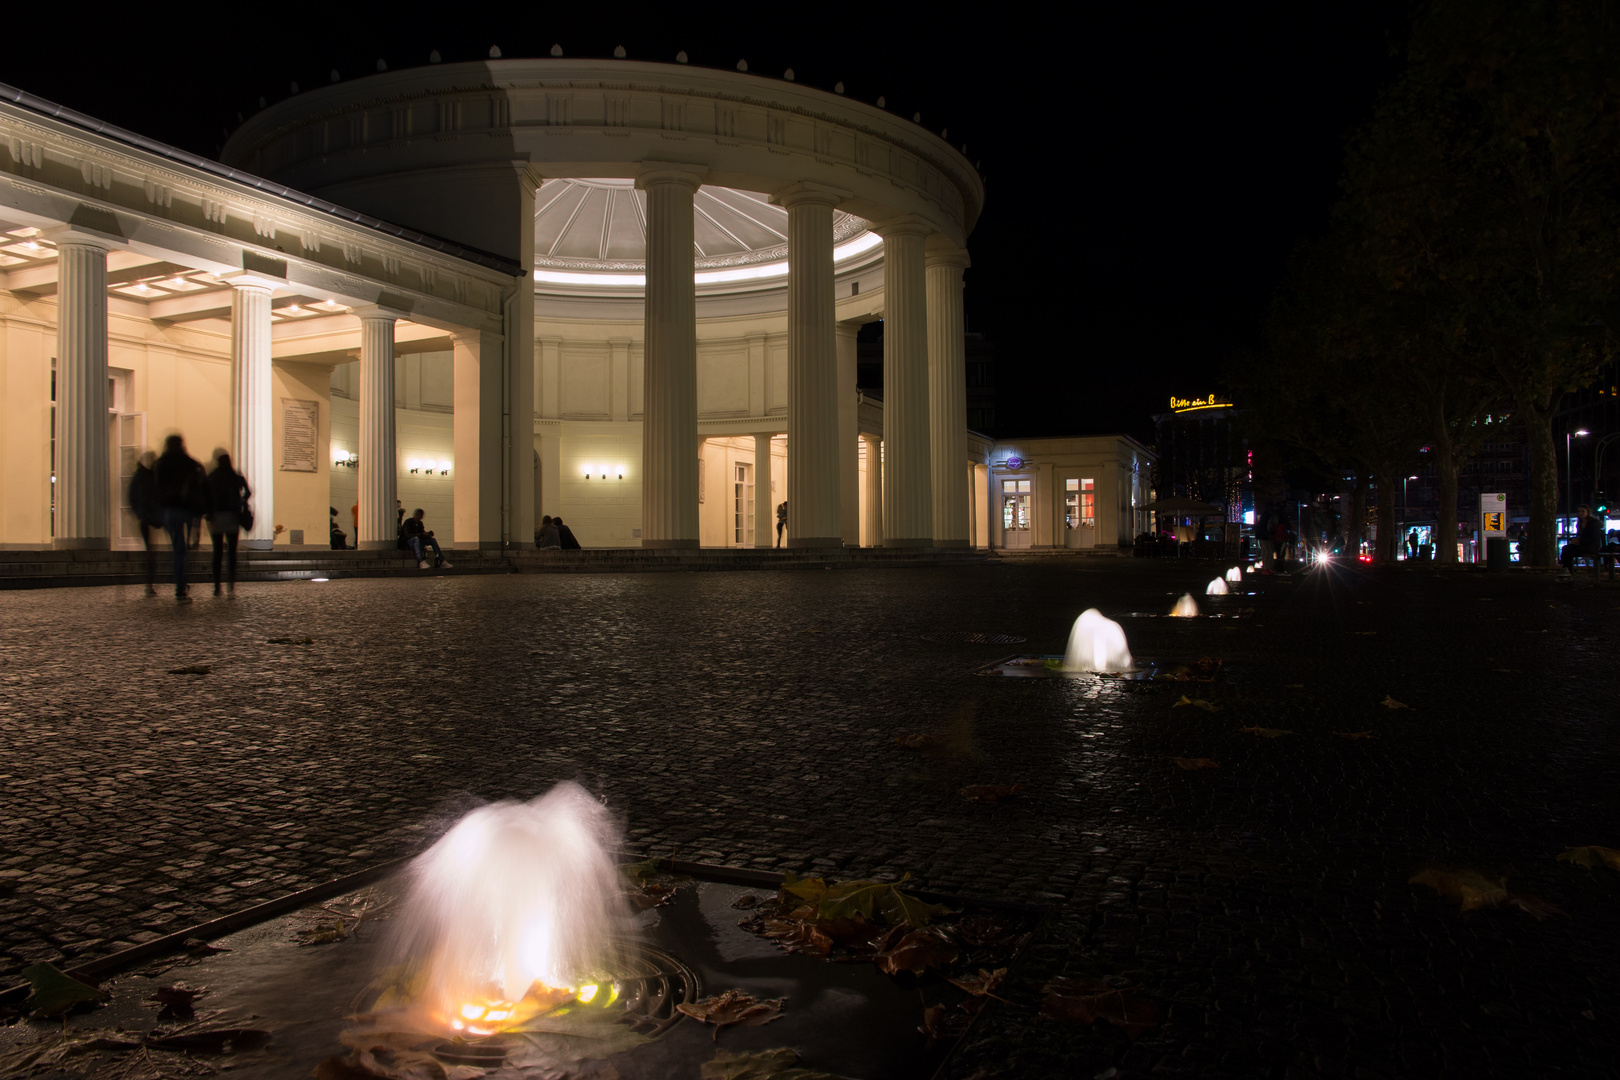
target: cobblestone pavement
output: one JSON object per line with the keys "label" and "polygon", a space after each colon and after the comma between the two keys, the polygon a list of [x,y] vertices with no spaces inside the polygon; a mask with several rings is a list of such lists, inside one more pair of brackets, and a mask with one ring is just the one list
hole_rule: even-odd
{"label": "cobblestone pavement", "polygon": [[[1183,588],[1201,592],[1209,567],[1133,560],[1069,560],[946,570],[445,578],[244,585],[235,600],[202,599],[185,609],[125,587],[0,594],[0,977],[34,960],[94,956],[417,848],[473,799],[532,796],[560,778],[580,779],[624,814],[635,849],[704,861],[850,876],[912,873],[936,889],[1056,905],[1027,965],[959,1062],[958,1076],[1350,1076],[1612,1076],[1620,1056],[1620,873],[1554,861],[1566,845],[1620,845],[1617,647],[1620,590],[1532,575],[1326,570],[1265,583],[1245,619],[1123,618],[1138,656],[1228,661],[1226,681],[1202,686],[977,677],[972,672],[1010,647],[930,644],[921,635],[948,629],[1027,635],[1026,652],[1060,652],[1078,611],[1164,612]],[[1082,1029],[1037,1017],[1043,983],[1065,972],[1138,984],[1167,1005],[1168,1021],[1133,1044],[1107,1024]],[[1407,879],[1423,867],[1480,869],[1567,911],[1542,922],[1513,910],[1468,912]],[[952,725],[973,735],[958,755],[932,759],[894,746],[894,735]],[[1026,796],[991,808],[956,796],[964,783],[1023,783]],[[1170,756],[1215,758],[1219,771],[1179,771]],[[1248,724],[1292,730],[1278,739],[1241,733]],[[1220,709],[1174,706],[1184,691]]]}

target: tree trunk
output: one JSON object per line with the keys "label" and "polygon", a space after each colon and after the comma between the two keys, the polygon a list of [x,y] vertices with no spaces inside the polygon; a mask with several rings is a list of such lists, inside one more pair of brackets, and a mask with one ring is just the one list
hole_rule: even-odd
{"label": "tree trunk", "polygon": [[1438,482],[1439,504],[1435,538],[1435,559],[1438,564],[1455,564],[1457,560],[1458,523],[1457,519],[1458,469],[1453,442],[1442,418],[1431,441],[1431,457],[1434,463]]}
{"label": "tree trunk", "polygon": [[1395,520],[1395,486],[1388,476],[1381,474],[1375,477],[1377,486],[1376,537],[1375,558],[1378,563],[1393,565],[1396,561],[1397,546],[1399,542]]}
{"label": "tree trunk", "polygon": [[1346,553],[1354,558],[1361,554],[1361,545],[1365,536],[1367,515],[1367,503],[1369,491],[1369,474],[1364,470],[1358,469],[1352,496],[1351,512],[1346,543]]}
{"label": "tree trunk", "polygon": [[1529,516],[1527,553],[1521,560],[1528,565],[1538,567],[1551,567],[1557,564],[1556,535],[1556,519],[1558,511],[1558,463],[1555,444],[1551,428],[1551,405],[1521,403],[1529,461]]}

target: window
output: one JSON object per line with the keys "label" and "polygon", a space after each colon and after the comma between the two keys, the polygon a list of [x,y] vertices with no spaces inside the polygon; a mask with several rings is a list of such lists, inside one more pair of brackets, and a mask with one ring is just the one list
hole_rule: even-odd
{"label": "window", "polygon": [[1031,480],[1002,480],[1003,496],[1003,529],[1009,531],[1027,531],[1030,526]]}
{"label": "window", "polygon": [[1089,478],[1075,479],[1065,479],[1065,528],[1095,527],[1095,499],[1094,480]]}

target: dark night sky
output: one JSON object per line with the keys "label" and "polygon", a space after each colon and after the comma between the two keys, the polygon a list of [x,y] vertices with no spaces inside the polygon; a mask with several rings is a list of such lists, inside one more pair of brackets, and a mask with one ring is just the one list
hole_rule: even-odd
{"label": "dark night sky", "polygon": [[820,27],[774,23],[761,6],[678,5],[686,19],[618,3],[591,17],[589,4],[495,16],[490,5],[335,5],[306,11],[251,5],[241,27],[217,15],[138,18],[64,34],[61,10],[6,15],[12,43],[0,53],[0,80],[158,139],[212,156],[240,113],[287,95],[289,82],[320,86],[334,67],[347,79],[371,73],[379,56],[394,69],[421,64],[436,47],[447,61],[482,58],[497,43],[507,57],[545,55],[555,41],[570,55],[607,56],[621,43],[635,59],[666,60],[684,48],[694,64],[731,69],[743,57],[753,73],[775,76],[791,65],[800,83],[827,88],[842,79],[850,96],[872,101],[881,93],[899,116],[921,111],[924,122],[983,162],[988,203],[972,237],[966,296],[969,330],[987,332],[997,344],[1001,434],[1148,432],[1148,417],[1171,393],[1198,394],[1216,386],[1229,353],[1257,341],[1266,306],[1297,237],[1321,228],[1335,195],[1343,139],[1368,113],[1379,85],[1391,72],[1390,44],[1401,37],[1406,5],[1395,0],[1283,5],[1076,5],[1068,22],[1056,21],[1053,5],[869,7],[843,21],[834,5]]}

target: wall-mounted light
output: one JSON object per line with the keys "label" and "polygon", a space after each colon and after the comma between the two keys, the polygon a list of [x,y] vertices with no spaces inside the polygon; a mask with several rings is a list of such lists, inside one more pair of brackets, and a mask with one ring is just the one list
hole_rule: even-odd
{"label": "wall-mounted light", "polygon": [[334,448],[332,456],[332,462],[334,466],[352,468],[356,468],[358,463],[358,457],[357,453]]}
{"label": "wall-mounted light", "polygon": [[592,475],[592,467],[587,464],[583,466],[584,472],[584,479],[588,481]]}
{"label": "wall-mounted light", "polygon": [[439,471],[442,476],[449,476],[451,469],[451,462],[447,460],[440,460],[438,463]]}
{"label": "wall-mounted light", "polygon": [[620,465],[617,469],[617,476],[621,481],[624,477],[624,466]]}
{"label": "wall-mounted light", "polygon": [[407,464],[409,473],[414,474],[419,472],[422,464],[419,459],[412,458],[408,460]]}

